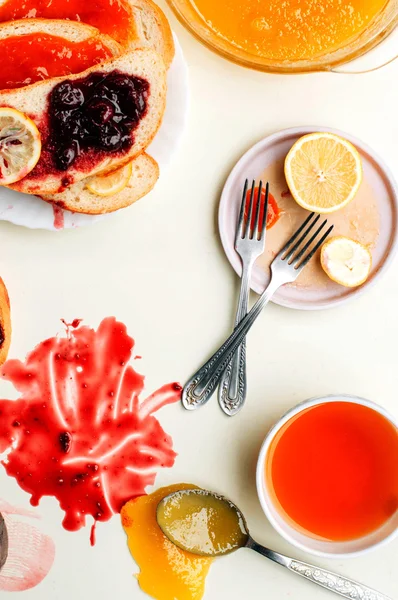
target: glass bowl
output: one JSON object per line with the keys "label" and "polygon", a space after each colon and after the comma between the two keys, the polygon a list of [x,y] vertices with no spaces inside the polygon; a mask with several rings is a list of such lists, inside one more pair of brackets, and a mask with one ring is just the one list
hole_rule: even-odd
{"label": "glass bowl", "polygon": [[216,33],[208,24],[199,13],[196,8],[193,0],[166,0],[179,20],[198,40],[210,49],[227,59],[237,64],[250,68],[266,72],[285,73],[302,73],[314,71],[332,71],[338,67],[362,56],[377,46],[383,41],[398,27],[398,0],[389,0],[381,12],[371,21],[366,29],[350,40],[347,44],[328,54],[322,55],[310,60],[285,61],[277,62],[261,56],[250,53],[234,45]]}

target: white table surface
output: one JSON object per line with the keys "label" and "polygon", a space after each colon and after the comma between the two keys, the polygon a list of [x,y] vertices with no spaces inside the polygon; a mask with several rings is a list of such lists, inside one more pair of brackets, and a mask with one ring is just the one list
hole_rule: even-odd
{"label": "white table surface", "polygon": [[[27,230],[1,222],[0,272],[9,289],[12,304],[13,336],[10,357],[23,358],[36,343],[62,330],[60,319],[84,318],[86,324],[96,326],[104,316],[114,315],[126,323],[144,359],[140,365],[150,391],[169,381],[186,379],[229,332],[234,314],[238,282],[223,253],[217,232],[217,214],[220,191],[230,169],[246,149],[269,133],[291,126],[310,125],[337,127],[364,139],[383,157],[395,173],[398,169],[398,63],[368,75],[348,76],[325,74],[294,76],[263,75],[232,65],[207,50],[188,34],[165,7],[182,45],[190,70],[192,100],[189,124],[180,152],[151,195],[129,209],[89,228],[54,233]],[[210,488],[230,496],[246,514],[251,530],[259,541],[308,561],[312,558],[291,548],[271,528],[261,510],[255,491],[255,465],[259,448],[268,428],[286,409],[311,396],[340,392],[366,396],[397,414],[398,260],[381,282],[358,301],[330,311],[305,313],[269,306],[250,335],[248,346],[249,397],[246,409],[235,420],[224,417],[214,400],[201,411],[187,414],[179,405],[163,408],[158,418],[173,438],[178,457],[174,468],[158,473],[157,486],[184,481]],[[117,516],[98,527],[96,548],[89,548],[89,528],[73,534],[61,529],[61,512],[52,498],[41,502],[41,511],[58,547],[54,567],[42,584],[21,597],[33,600],[96,600],[144,598],[132,576],[135,566],[125,546],[125,536]],[[332,598],[331,594],[300,579],[251,552],[241,551],[214,564],[207,582],[206,600],[270,599],[309,600]],[[361,581],[398,599],[398,540],[385,547],[360,558],[334,561],[311,559],[319,564]],[[0,474],[0,497],[28,508],[28,496],[2,470]],[[8,396],[9,384],[0,383],[0,396]]]}

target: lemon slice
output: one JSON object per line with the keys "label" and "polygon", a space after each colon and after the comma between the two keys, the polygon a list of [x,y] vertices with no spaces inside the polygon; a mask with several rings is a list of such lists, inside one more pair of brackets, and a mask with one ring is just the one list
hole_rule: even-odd
{"label": "lemon slice", "polygon": [[285,162],[285,174],[286,180],[293,197],[299,205],[308,210],[320,213],[332,213],[344,207],[355,197],[362,180],[362,165],[359,153],[351,143],[334,134],[320,132],[304,136],[295,143],[287,155]]}
{"label": "lemon slice", "polygon": [[24,114],[12,108],[2,107],[0,109],[0,185],[9,185],[23,179],[27,174],[31,172],[36,165],[41,155],[41,135],[34,122]]}
{"label": "lemon slice", "polygon": [[132,163],[130,162],[124,166],[105,175],[98,175],[90,178],[85,187],[92,193],[103,197],[110,196],[122,191],[128,184],[132,175]]}
{"label": "lemon slice", "polygon": [[370,251],[363,244],[346,237],[338,236],[330,239],[323,246],[321,252],[321,265],[328,276],[337,283],[346,287],[357,287],[361,285],[368,279],[372,265],[372,257]]}

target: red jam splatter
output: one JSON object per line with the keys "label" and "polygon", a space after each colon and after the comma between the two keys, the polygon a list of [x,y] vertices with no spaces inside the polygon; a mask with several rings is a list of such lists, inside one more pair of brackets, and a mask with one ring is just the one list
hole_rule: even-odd
{"label": "red jam splatter", "polygon": [[171,438],[166,434],[153,414],[163,406],[181,400],[181,387],[174,383],[164,386],[145,400],[140,398],[144,385],[144,377],[136,372],[129,363],[135,342],[128,336],[125,325],[112,318],[105,318],[96,331],[86,326],[75,328],[75,321],[67,330],[67,338],[54,337],[41,342],[27,357],[25,362],[9,359],[0,370],[3,378],[12,382],[21,395],[17,400],[0,400],[0,453],[8,452],[2,463],[8,474],[16,479],[22,489],[31,494],[31,504],[37,506],[42,496],[55,496],[65,514],[63,524],[66,529],[73,531],[85,526],[86,516],[92,516],[95,521],[107,521],[130,499],[144,494],[146,487],[154,483],[157,470],[161,467],[171,467],[175,459]]}
{"label": "red jam splatter", "polygon": [[0,7],[0,22],[29,18],[66,19],[83,22],[98,28],[102,33],[106,33],[121,43],[125,45],[128,41],[132,24],[129,14],[124,2],[120,0],[76,0],[6,0]]}
{"label": "red jam splatter", "polygon": [[285,191],[281,192],[281,197],[283,198],[292,196],[291,195],[291,194],[290,190],[283,190]]}
{"label": "red jam splatter", "polygon": [[[269,194],[268,207],[267,220],[267,224],[266,226],[268,230],[275,225],[280,218],[281,212],[275,199],[273,195]],[[251,227],[254,228],[255,223],[257,206],[258,202],[258,196],[259,188],[256,188],[254,194],[254,198]],[[265,190],[263,187],[261,195],[260,215],[259,223],[262,223],[264,217],[265,197]],[[246,198],[246,204],[245,217],[247,220],[250,205],[251,191],[252,190],[248,190]]]}
{"label": "red jam splatter", "polygon": [[63,209],[58,206],[54,204],[53,203],[54,224],[54,228],[58,230],[60,230],[64,228],[64,213]]}
{"label": "red jam splatter", "polygon": [[98,39],[89,39],[82,42],[71,42],[61,37],[45,34],[36,33],[20,36],[15,36],[0,40],[0,55],[8,57],[3,63],[0,72],[0,89],[10,89],[19,88],[45,79],[79,73],[111,57],[113,53]]}

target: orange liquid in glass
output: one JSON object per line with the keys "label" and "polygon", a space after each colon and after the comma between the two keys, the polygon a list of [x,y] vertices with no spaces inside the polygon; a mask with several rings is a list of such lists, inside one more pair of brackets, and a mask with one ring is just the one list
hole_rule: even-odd
{"label": "orange liquid in glass", "polygon": [[293,526],[311,535],[334,541],[346,541],[360,538],[376,530],[393,516],[398,509],[398,430],[385,418],[373,409],[349,402],[333,402],[310,408],[291,419],[280,431],[271,445],[266,466],[266,477],[273,491],[274,501]]}
{"label": "orange liquid in glass", "polygon": [[344,46],[367,28],[369,24],[380,12],[386,4],[386,0],[203,0],[193,0],[198,12],[212,29],[235,46],[252,54],[267,58],[272,61],[285,61],[309,60],[325,55]]}

